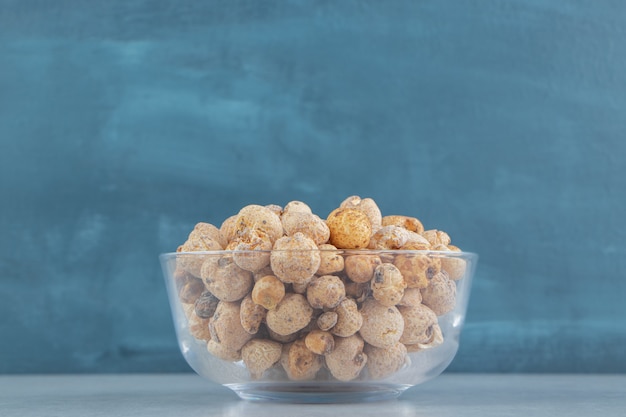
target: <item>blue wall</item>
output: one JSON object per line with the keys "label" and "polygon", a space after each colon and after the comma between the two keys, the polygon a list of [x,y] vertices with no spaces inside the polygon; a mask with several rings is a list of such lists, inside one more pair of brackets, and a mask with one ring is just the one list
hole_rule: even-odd
{"label": "blue wall", "polygon": [[218,223],[244,205],[306,201],[323,217],[349,194],[375,197],[383,211],[417,215],[427,227],[447,230],[459,246],[481,255],[460,352],[450,371],[567,371],[626,372],[626,84],[626,3],[621,1],[281,1],[44,1],[0,0],[0,373],[189,370],[178,352],[157,255],[175,249],[198,220]]}

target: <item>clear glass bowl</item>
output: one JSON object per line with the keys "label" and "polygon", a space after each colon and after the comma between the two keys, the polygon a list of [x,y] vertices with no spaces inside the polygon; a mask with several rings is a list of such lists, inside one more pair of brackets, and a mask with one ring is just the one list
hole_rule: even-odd
{"label": "clear glass bowl", "polygon": [[[373,359],[368,366],[363,354],[357,357],[365,364],[355,378],[338,380],[327,364],[325,355],[312,355],[321,365],[311,379],[291,380],[283,367],[290,364],[286,353],[293,340],[303,339],[308,332],[316,328],[317,318],[325,311],[335,311],[331,308],[314,309],[309,325],[289,336],[281,336],[269,331],[264,318],[256,335],[249,335],[251,339],[278,340],[282,349],[282,358],[261,374],[252,375],[241,356],[241,351],[233,352],[228,360],[218,358],[207,350],[208,341],[216,331],[232,333],[228,327],[221,326],[218,331],[212,324],[218,318],[210,311],[202,310],[203,319],[198,317],[194,299],[213,284],[204,285],[214,269],[223,267],[227,279],[240,279],[242,270],[233,266],[235,259],[270,259],[271,251],[224,251],[210,252],[183,252],[162,254],[160,258],[164,274],[176,332],[182,354],[193,370],[203,377],[232,389],[243,399],[312,403],[374,401],[395,398],[407,389],[438,376],[450,364],[458,349],[473,276],[478,256],[468,252],[405,250],[337,250],[324,255],[340,255],[344,260],[355,255],[366,255],[379,258],[375,265],[393,263],[402,273],[402,280],[413,282],[412,286],[428,286],[419,290],[404,290],[408,297],[400,303],[416,306],[415,297],[422,298],[420,311],[426,306],[435,313],[436,319],[422,334],[431,338],[416,344],[411,336],[418,332],[422,317],[417,320],[407,312],[415,307],[397,305],[387,311],[401,311],[404,323],[402,341],[409,340],[407,352],[400,365],[395,358],[392,372],[381,372],[381,361],[385,362],[386,351],[378,351],[377,370]],[[345,285],[347,296],[355,301],[361,313],[364,303],[379,304],[380,293],[373,292],[372,285],[377,278],[358,285],[353,283],[344,269],[330,274],[340,278]],[[357,334],[359,339],[363,339],[367,352],[370,336],[364,337],[379,319],[370,314]],[[311,256],[314,251],[283,251],[279,254],[273,253],[285,259]],[[258,273],[248,272],[249,287],[262,276],[272,272],[268,266]],[[304,285],[284,284],[287,293],[304,292]],[[416,284],[415,276],[427,277],[427,284]],[[335,346],[345,337],[334,335]],[[227,301],[238,308],[240,301]],[[255,363],[248,355],[248,363]],[[214,266],[202,269],[205,264]],[[346,365],[354,366],[354,361]]]}

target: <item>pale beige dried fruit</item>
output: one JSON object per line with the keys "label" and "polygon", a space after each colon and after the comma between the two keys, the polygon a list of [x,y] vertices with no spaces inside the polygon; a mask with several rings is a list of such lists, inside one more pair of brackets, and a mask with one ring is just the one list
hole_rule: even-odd
{"label": "pale beige dried fruit", "polygon": [[406,306],[410,307],[420,305],[422,300],[421,292],[419,288],[408,288],[404,290],[404,294],[402,298],[398,304],[398,306]]}
{"label": "pale beige dried fruit", "polygon": [[199,278],[196,277],[182,268],[177,266],[172,275],[175,287],[178,294],[184,286],[191,280]]}
{"label": "pale beige dried fruit", "polygon": [[214,315],[210,320],[209,327],[211,334],[211,339],[223,346],[226,349],[230,351],[239,351],[247,341],[251,339],[253,335],[249,334],[243,327],[241,323],[240,310],[240,303],[227,302],[221,301],[218,306]]}
{"label": "pale beige dried fruit", "polygon": [[301,381],[314,379],[318,371],[322,368],[323,362],[323,357],[310,351],[306,346],[304,339],[299,339],[292,343],[283,346],[282,354],[280,360],[281,364],[286,372],[289,379]]}
{"label": "pale beige dried fruit", "polygon": [[337,314],[337,321],[335,325],[331,330],[332,334],[342,337],[348,337],[356,333],[361,329],[363,322],[362,316],[355,301],[349,298],[345,298],[333,311]]}
{"label": "pale beige dried fruit", "polygon": [[332,329],[336,325],[338,318],[337,312],[332,311],[328,311],[320,315],[317,319],[317,325],[320,330],[324,331],[328,331]]}
{"label": "pale beige dried fruit", "polygon": [[198,223],[185,242],[177,250],[177,252],[185,252],[177,255],[177,266],[197,277],[201,277],[201,268],[206,256],[198,254],[184,254],[188,252],[209,251],[218,251],[223,249],[223,247],[211,231],[213,226],[207,223]]}
{"label": "pale beige dried fruit", "polygon": [[196,278],[190,275],[192,277],[180,288],[179,293],[179,298],[182,303],[191,304],[195,303],[197,299],[201,296],[205,289],[204,284],[201,279]]}
{"label": "pale beige dried fruit", "polygon": [[226,346],[212,339],[207,342],[207,348],[208,352],[220,359],[231,362],[235,362],[241,360],[241,350],[234,350],[230,349]]}
{"label": "pale beige dried fruit", "polygon": [[271,310],[275,308],[285,295],[285,287],[282,281],[272,275],[267,275],[256,282],[251,294],[253,301],[257,304],[263,306],[266,310]]}
{"label": "pale beige dried fruit", "polygon": [[267,266],[258,271],[254,272],[253,274],[253,278],[256,284],[261,278],[262,278],[269,275],[274,275],[270,265],[267,265]]}
{"label": "pale beige dried fruit", "polygon": [[348,381],[356,379],[369,360],[367,356],[363,351],[364,345],[363,338],[357,334],[347,337],[342,337],[336,338],[334,350],[325,356],[326,365],[333,376],[340,381]]}
{"label": "pale beige dried fruit", "polygon": [[[180,253],[175,281],[192,336],[207,342],[207,350],[219,358],[231,361],[243,360],[253,379],[261,378],[279,360],[292,380],[314,379],[326,357],[327,368],[336,379],[347,381],[358,377],[368,363],[368,378],[381,379],[395,373],[409,361],[407,354],[437,346],[444,341],[436,316],[454,309],[456,286],[452,280],[465,276],[466,261],[459,257],[447,257],[442,253],[461,250],[450,244],[450,238],[444,231],[426,230],[417,218],[397,215],[383,217],[373,199],[352,196],[347,199],[323,221],[304,202],[292,201],[283,208],[277,205],[243,207],[237,215],[227,218],[219,229],[207,223],[198,223],[178,252],[190,252],[228,250],[221,257],[198,254],[191,256]],[[366,248],[381,250],[375,254],[349,250]],[[399,250],[419,253],[395,252]]]}
{"label": "pale beige dried fruit", "polygon": [[284,209],[280,206],[275,204],[271,204],[264,206],[269,209],[273,212],[278,216],[282,216],[283,210]]}
{"label": "pale beige dried fruit", "polygon": [[261,270],[270,264],[270,254],[273,244],[269,236],[264,232],[260,230],[248,229],[238,236],[234,242],[237,242],[234,248],[235,252],[233,255],[234,262],[241,268],[248,271],[255,272]]}
{"label": "pale beige dried fruit", "polygon": [[288,213],[306,213],[311,214],[312,212],[311,208],[305,203],[300,201],[292,201],[288,203],[287,204],[283,210],[283,214]]}
{"label": "pale beige dried fruit", "polygon": [[372,296],[371,295],[370,281],[363,283],[356,283],[346,279],[344,283],[347,298],[348,297],[353,299],[358,303],[362,303],[368,296]]}
{"label": "pale beige dried fruit", "polygon": [[420,234],[425,230],[420,220],[414,217],[410,217],[401,215],[389,215],[382,218],[382,226],[396,226],[401,227],[410,231],[415,232]]}
{"label": "pale beige dried fruit", "polygon": [[403,297],[406,286],[407,286],[400,271],[392,263],[383,263],[376,268],[371,282],[372,295],[379,303],[385,306],[393,306],[399,303]]}
{"label": "pale beige dried fruit", "polygon": [[267,330],[269,338],[282,344],[285,344],[293,342],[299,338],[300,336],[300,332],[295,332],[291,334],[285,335],[281,335],[271,330],[269,327],[265,326]]}
{"label": "pale beige dried fruit", "polygon": [[275,276],[285,283],[303,283],[312,277],[319,267],[321,259],[319,251],[315,242],[301,233],[296,233],[292,236],[286,236],[279,239],[275,243],[270,258],[271,266]]}
{"label": "pale beige dried fruit", "polygon": [[283,227],[279,216],[277,215],[269,208],[257,205],[248,205],[240,210],[236,219],[236,225],[237,235],[245,232],[249,229],[264,231],[273,243],[283,235]]}
{"label": "pale beige dried fruit", "polygon": [[367,355],[368,358],[367,365],[369,376],[374,379],[382,379],[395,373],[405,366],[410,365],[410,360],[407,354],[407,349],[405,345],[399,342],[388,348],[379,348],[368,344],[364,347],[364,351]]}
{"label": "pale beige dried fruit", "polygon": [[433,247],[441,244],[446,246],[450,244],[451,240],[448,234],[442,231],[434,229],[430,229],[432,230],[427,230],[421,233],[421,234]]}
{"label": "pale beige dried fruit", "polygon": [[310,213],[298,212],[290,212],[283,213],[281,220],[286,235],[291,236],[298,232],[303,234],[313,240],[318,245],[326,243],[331,235],[328,227],[324,221],[316,215]]}
{"label": "pale beige dried fruit", "polygon": [[307,288],[313,277],[312,277],[302,282],[294,283],[291,284],[291,288],[294,293],[301,294],[305,295],[306,293]]}
{"label": "pale beige dried fruit", "polygon": [[224,242],[223,247],[226,248],[230,242],[236,238],[237,234],[237,215],[233,215],[224,220],[219,230],[220,232],[220,242]]}
{"label": "pale beige dried fruit", "polygon": [[431,279],[429,286],[421,290],[422,296],[422,303],[427,306],[439,316],[453,310],[456,304],[456,285],[454,281],[450,280],[446,272],[440,272]]}
{"label": "pale beige dried fruit", "polygon": [[433,326],[437,324],[437,316],[431,309],[424,305],[421,304],[413,307],[400,306],[398,308],[404,320],[404,330],[399,342],[409,345],[420,343],[426,343],[432,338]]}
{"label": "pale beige dried fruit", "polygon": [[263,375],[263,373],[279,361],[282,353],[282,345],[278,342],[266,339],[253,339],[246,343],[241,350],[241,354],[243,361],[250,373],[253,380],[260,379]]}
{"label": "pale beige dried fruit", "polygon": [[192,315],[195,314],[194,308],[194,304],[189,304],[181,303],[181,304],[185,317],[186,317],[188,321]]}
{"label": "pale beige dried fruit", "polygon": [[200,317],[193,312],[189,316],[188,327],[190,333],[194,338],[207,341],[211,339],[211,334],[209,328],[209,319]]}
{"label": "pale beige dried fruit", "polygon": [[442,332],[438,324],[434,324],[432,327],[432,332],[431,336],[429,340],[423,343],[418,343],[411,345],[406,345],[407,351],[410,352],[416,352],[435,347],[441,345],[443,342],[443,337]]}
{"label": "pale beige dried fruit", "polygon": [[389,226],[384,226],[372,235],[368,246],[370,249],[381,250],[395,250],[400,249],[405,245],[412,242],[428,244],[428,241],[420,235],[398,226],[391,225]]}
{"label": "pale beige dried fruit", "polygon": [[337,307],[341,301],[345,298],[345,288],[343,282],[339,277],[331,275],[325,275],[320,277],[314,276],[307,287],[306,294],[307,299],[311,307],[318,309],[331,309]]}
{"label": "pale beige dried fruit", "polygon": [[335,246],[328,244],[319,244],[320,254],[320,265],[317,271],[317,275],[327,275],[336,273],[342,271],[344,268],[344,259],[339,250]]}
{"label": "pale beige dried fruit", "polygon": [[245,331],[250,334],[256,334],[258,331],[261,324],[266,316],[267,310],[262,306],[255,303],[252,299],[251,295],[247,295],[241,302],[240,309],[240,316],[241,324]]}
{"label": "pale beige dried fruit", "polygon": [[330,213],[326,221],[330,231],[330,236],[329,243],[340,249],[360,249],[367,248],[369,243],[372,227],[369,219],[366,214],[357,209],[351,208],[337,208]]}
{"label": "pale beige dried fruit", "polygon": [[232,256],[219,256],[212,255],[206,259],[201,268],[201,276],[207,290],[208,290],[220,300],[230,302],[239,300],[249,293],[253,285],[252,274],[248,271],[242,269],[235,264]]}
{"label": "pale beige dried fruit", "polygon": [[345,272],[349,279],[357,283],[363,283],[368,282],[372,279],[374,271],[382,262],[378,255],[364,254],[356,254],[354,255],[350,255],[345,258]]}
{"label": "pale beige dried fruit", "polygon": [[335,344],[334,339],[332,334],[326,331],[318,330],[313,330],[307,334],[305,338],[305,344],[308,349],[314,353],[320,355],[324,355],[328,354],[333,351]]}
{"label": "pale beige dried fruit", "polygon": [[266,324],[272,331],[282,335],[288,335],[296,332],[302,329],[308,325],[312,318],[313,308],[310,306],[305,297],[299,294],[287,293],[274,310],[269,310],[266,317]]}
{"label": "pale beige dried fruit", "polygon": [[[451,256],[447,257],[441,257],[441,270],[447,272],[450,279],[457,280],[461,279],[465,275],[467,264],[465,260],[459,257],[454,257]],[[461,249],[453,245],[439,245],[433,249],[437,250],[453,252],[461,252]]]}
{"label": "pale beige dried fruit", "polygon": [[359,333],[367,343],[380,348],[387,348],[392,346],[399,341],[404,329],[404,321],[402,316],[395,306],[384,306],[377,301],[372,299],[367,299],[363,304],[360,310],[359,310],[363,318],[363,324],[360,329]]}

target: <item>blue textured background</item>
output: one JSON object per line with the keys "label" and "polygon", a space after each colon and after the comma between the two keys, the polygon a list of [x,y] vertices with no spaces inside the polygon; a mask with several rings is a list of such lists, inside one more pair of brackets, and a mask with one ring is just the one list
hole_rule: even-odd
{"label": "blue textured background", "polygon": [[626,372],[626,342],[626,3],[622,1],[215,1],[0,1],[0,373],[188,370],[178,352],[157,255],[175,249],[198,220],[218,223],[244,205],[306,201],[323,217],[348,194],[375,197],[383,211],[417,215],[427,227],[447,230],[458,245],[481,255],[461,348],[450,371]]}

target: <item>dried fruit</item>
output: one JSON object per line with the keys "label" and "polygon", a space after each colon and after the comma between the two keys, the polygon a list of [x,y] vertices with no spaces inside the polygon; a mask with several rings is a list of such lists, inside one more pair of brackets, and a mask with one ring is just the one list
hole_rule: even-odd
{"label": "dried fruit", "polygon": [[[284,208],[278,205],[248,205],[222,223],[220,229],[208,223],[197,223],[185,242],[179,247],[174,282],[187,322],[188,331],[197,341],[205,343],[208,353],[227,361],[243,361],[252,379],[260,379],[272,367],[272,378],[283,369],[289,379],[300,381],[315,379],[326,363],[322,378],[350,381],[360,377],[382,379],[394,374],[410,363],[408,352],[417,352],[443,344],[443,336],[437,317],[453,309],[456,302],[456,281],[465,275],[467,264],[463,257],[445,256],[448,252],[460,252],[445,232],[436,229],[426,230],[418,218],[398,215],[383,216],[373,199],[350,196],[323,221],[303,202],[291,201]],[[192,254],[199,251],[224,252],[219,254]]]}
{"label": "dried fruit", "polygon": [[287,335],[292,334],[302,329],[308,325],[312,317],[313,309],[309,304],[304,296],[298,294],[288,293],[282,300],[273,310],[269,310],[266,317],[267,327],[280,335]]}
{"label": "dried fruit", "polygon": [[313,277],[308,286],[306,292],[307,299],[311,307],[318,309],[329,309],[337,307],[341,301],[345,298],[345,288],[341,279],[332,275],[326,275],[319,277]]}
{"label": "dried fruit", "polygon": [[350,208],[337,208],[330,213],[326,221],[330,231],[330,244],[342,249],[354,249],[367,248],[372,230],[372,226],[368,217],[361,210]]}

